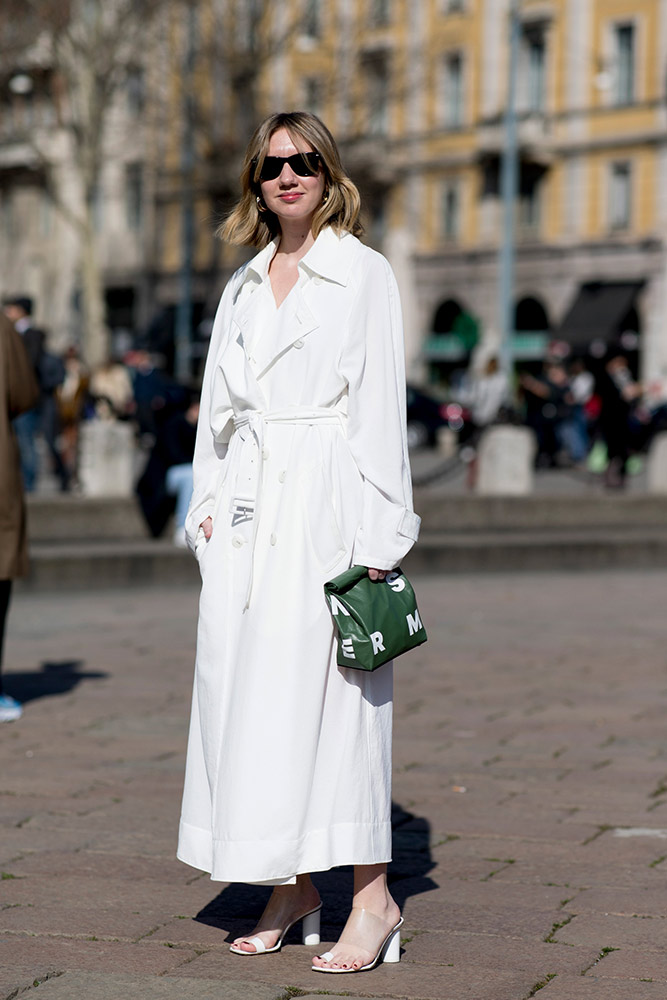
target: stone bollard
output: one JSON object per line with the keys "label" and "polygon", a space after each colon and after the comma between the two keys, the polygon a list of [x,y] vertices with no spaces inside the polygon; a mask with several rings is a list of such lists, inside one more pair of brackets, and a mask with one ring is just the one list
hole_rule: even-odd
{"label": "stone bollard", "polygon": [[652,494],[667,494],[667,432],[659,432],[654,438],[650,446],[647,462],[647,491]]}
{"label": "stone bollard", "polygon": [[476,492],[482,495],[526,495],[532,493],[534,482],[534,462],[536,451],[536,441],[534,433],[528,428],[508,425],[497,425],[489,428],[482,434],[478,448],[478,468]]}
{"label": "stone bollard", "polygon": [[133,495],[134,479],[134,434],[132,424],[111,420],[94,419],[82,422],[80,433],[79,477],[83,494],[92,497],[124,497]]}

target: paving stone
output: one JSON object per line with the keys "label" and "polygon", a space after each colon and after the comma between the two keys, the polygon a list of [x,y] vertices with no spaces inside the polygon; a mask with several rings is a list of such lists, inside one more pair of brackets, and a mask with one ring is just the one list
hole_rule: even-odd
{"label": "paving stone", "polygon": [[562,975],[554,979],[537,994],[540,1000],[665,1000],[665,983],[647,983],[634,980],[625,980],[595,979],[589,976],[577,977]]}
{"label": "paving stone", "polygon": [[609,954],[592,970],[598,979],[602,977],[612,979],[631,979],[635,980],[650,979],[667,982],[667,956],[663,948],[659,951],[645,949],[639,950],[624,947],[620,950]]}
{"label": "paving stone", "polygon": [[186,995],[189,1000],[252,1000],[278,1000],[284,993],[284,988],[258,983],[251,984],[244,981],[205,981],[185,980],[174,977],[140,977],[129,974],[113,974],[67,972],[39,985],[39,1000],[182,1000]]}
{"label": "paving stone", "polygon": [[667,930],[667,918],[657,916],[648,918],[599,914],[581,914],[554,934],[554,939],[560,943],[569,943],[581,946],[591,946],[600,950],[609,947],[643,947],[651,949],[663,949]]}
{"label": "paving stone", "polygon": [[161,944],[90,941],[74,938],[39,935],[21,937],[5,933],[0,939],[0,967],[12,967],[16,953],[20,951],[21,961],[30,967],[34,978],[41,978],[51,970],[82,970],[115,972],[121,969],[139,974],[165,974],[195,957],[195,951],[187,948],[168,948]]}
{"label": "paving stone", "polygon": [[[403,960],[417,963],[440,964],[444,961],[456,968],[475,966],[490,969],[518,970],[534,973],[537,979],[544,969],[548,968],[555,972],[569,972],[576,975],[592,964],[600,954],[590,947],[583,948],[546,943],[542,941],[478,933],[465,933],[458,931],[449,933],[424,930],[418,932],[404,946]],[[411,937],[408,930],[406,937]]]}

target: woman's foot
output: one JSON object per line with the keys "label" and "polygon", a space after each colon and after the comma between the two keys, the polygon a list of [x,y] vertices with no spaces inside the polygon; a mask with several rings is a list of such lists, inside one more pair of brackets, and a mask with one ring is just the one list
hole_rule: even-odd
{"label": "woman's foot", "polygon": [[245,953],[252,954],[257,952],[257,948],[250,938],[259,937],[267,950],[274,948],[288,927],[302,916],[317,908],[320,904],[319,893],[308,876],[298,876],[296,884],[275,887],[264,911],[257,925],[250,934],[236,939],[232,946]]}
{"label": "woman's foot", "polygon": [[342,972],[355,972],[375,963],[388,938],[401,920],[400,910],[392,899],[392,905],[386,908],[382,916],[365,908],[353,907],[340,938],[331,951],[322,956],[316,956],[313,960],[313,968],[321,971]]}

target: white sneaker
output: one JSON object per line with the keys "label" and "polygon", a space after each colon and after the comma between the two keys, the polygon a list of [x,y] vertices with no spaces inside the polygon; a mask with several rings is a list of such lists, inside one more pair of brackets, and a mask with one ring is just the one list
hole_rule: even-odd
{"label": "white sneaker", "polygon": [[13,698],[8,695],[0,695],[0,722],[8,722],[17,720],[22,716],[23,712],[21,704]]}

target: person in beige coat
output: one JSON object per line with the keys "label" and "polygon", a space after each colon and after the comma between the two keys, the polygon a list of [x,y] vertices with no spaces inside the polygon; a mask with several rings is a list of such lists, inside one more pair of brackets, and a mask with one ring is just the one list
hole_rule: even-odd
{"label": "person in beige coat", "polygon": [[[25,575],[28,567],[25,504],[18,446],[12,422],[15,417],[35,406],[39,397],[39,390],[29,358],[20,336],[6,317],[0,314],[0,666],[1,670],[5,626],[13,579]],[[21,705],[3,692],[0,672],[0,722],[13,720],[21,716]]]}

